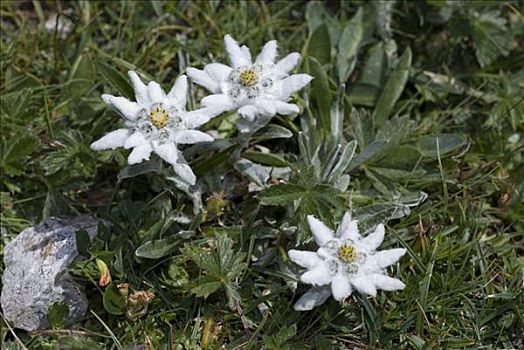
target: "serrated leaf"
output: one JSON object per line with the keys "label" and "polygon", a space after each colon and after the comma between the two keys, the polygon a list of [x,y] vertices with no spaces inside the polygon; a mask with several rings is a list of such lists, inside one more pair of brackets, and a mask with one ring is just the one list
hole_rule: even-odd
{"label": "serrated leaf", "polygon": [[25,157],[37,149],[39,145],[39,140],[36,136],[29,134],[22,134],[22,135],[15,137],[9,141],[2,139],[0,153],[1,151],[1,166],[5,173],[9,175],[15,176],[23,174],[26,168]]}
{"label": "serrated leaf", "polygon": [[331,51],[331,42],[329,32],[326,24],[322,24],[312,33],[308,41],[307,51],[307,55],[316,59],[320,64],[324,64],[329,63],[330,59]]}
{"label": "serrated leaf", "polygon": [[339,40],[338,47],[337,66],[339,81],[342,83],[346,81],[353,70],[355,66],[357,58],[358,49],[360,45],[363,35],[362,15],[363,11],[361,7],[354,16],[348,23],[342,32]]}
{"label": "serrated leaf", "polygon": [[121,315],[125,313],[126,309],[126,301],[124,296],[120,293],[118,288],[112,283],[105,288],[103,296],[103,305],[106,311],[111,314],[116,315]]}
{"label": "serrated leaf", "polygon": [[240,297],[237,291],[238,286],[237,279],[246,267],[245,261],[245,254],[241,253],[236,253],[233,249],[233,240],[225,234],[221,233],[216,236],[216,248],[212,253],[206,252],[194,245],[187,245],[183,251],[185,255],[199,266],[204,271],[204,276],[197,279],[193,288],[190,290],[197,295],[205,297],[223,287],[228,299],[228,305],[233,309],[236,303],[240,302]]}
{"label": "serrated leaf", "polygon": [[124,76],[124,75],[103,61],[101,60],[96,60],[96,65],[99,71],[107,82],[108,82],[123,96],[129,99],[134,100],[135,97],[133,88],[129,81]]}
{"label": "serrated leaf", "polygon": [[412,55],[411,50],[408,46],[400,58],[397,66],[388,78],[381,95],[376,105],[373,115],[373,121],[376,128],[380,128],[385,122],[390,115],[397,101],[401,95],[407,82],[411,65]]}
{"label": "serrated leaf", "polygon": [[65,325],[66,318],[69,312],[69,307],[63,302],[56,302],[49,308],[48,312],[47,317],[50,324],[53,329],[64,329]]}
{"label": "serrated leaf", "polygon": [[205,276],[197,279],[195,287],[191,288],[191,292],[197,296],[207,298],[211,294],[219,290],[222,286],[222,282],[221,282],[210,276]]}
{"label": "serrated leaf", "polygon": [[165,256],[170,254],[176,250],[180,243],[180,239],[176,236],[173,236],[163,239],[149,241],[143,244],[135,250],[135,255],[139,257],[151,259],[158,259]]}
{"label": "serrated leaf", "polygon": [[433,158],[437,158],[438,154],[441,156],[456,150],[462,147],[466,144],[466,140],[463,136],[456,134],[440,134],[436,135],[432,135],[423,137],[419,140],[419,149],[424,157]]}
{"label": "serrated leaf", "polygon": [[493,62],[502,55],[506,57],[509,53],[512,45],[512,38],[511,31],[506,27],[507,20],[501,16],[499,10],[484,12],[478,16],[471,16],[469,20],[472,32],[472,37],[475,43],[475,55],[481,67],[485,67]]}
{"label": "serrated leaf", "polygon": [[279,185],[274,185],[269,188],[262,191],[257,195],[257,199],[264,205],[283,205],[288,204],[303,197],[307,190],[300,186],[292,184],[277,184]]}

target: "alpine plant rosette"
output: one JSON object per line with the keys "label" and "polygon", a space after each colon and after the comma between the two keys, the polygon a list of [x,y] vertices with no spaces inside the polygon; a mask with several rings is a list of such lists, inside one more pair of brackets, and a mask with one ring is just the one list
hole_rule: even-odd
{"label": "alpine plant rosette", "polygon": [[372,233],[364,237],[360,235],[356,221],[351,219],[350,213],[346,213],[338,229],[336,234],[322,222],[312,216],[308,216],[308,222],[319,249],[315,252],[311,251],[289,250],[289,259],[308,270],[300,276],[300,281],[315,286],[294,305],[295,310],[309,310],[318,305],[322,304],[331,294],[336,301],[341,301],[348,297],[354,289],[364,294],[375,296],[378,288],[389,291],[404,289],[405,285],[398,279],[387,276],[385,268],[397,262],[407,249],[398,248],[380,251],[376,249],[382,244],[384,237],[384,224],[379,224]]}
{"label": "alpine plant rosette", "polygon": [[188,67],[187,74],[192,80],[212,93],[202,100],[202,105],[222,112],[235,110],[246,120],[259,126],[264,125],[274,114],[287,115],[300,112],[298,106],[287,102],[292,94],[306,86],[313,78],[307,74],[288,74],[296,66],[300,59],[300,53],[291,53],[277,62],[277,42],[273,40],[266,43],[253,63],[249,47],[241,46],[229,35],[225,35],[225,47],[231,62],[231,67],[218,63],[212,63],[205,66],[203,70]]}
{"label": "alpine plant rosette", "polygon": [[126,98],[109,95],[102,95],[102,100],[122,116],[126,127],[110,132],[92,144],[91,149],[96,150],[114,149],[120,147],[132,150],[128,158],[128,165],[136,164],[149,159],[152,151],[173,166],[175,173],[191,185],[195,184],[196,177],[178,149],[178,144],[190,144],[213,141],[212,137],[203,132],[193,129],[202,125],[218,114],[210,108],[204,108],[193,111],[186,111],[187,91],[187,78],[184,74],[178,78],[169,93],[167,95],[158,83],[153,80],[146,86],[134,71],[128,71],[134,89],[136,102],[131,101]]}

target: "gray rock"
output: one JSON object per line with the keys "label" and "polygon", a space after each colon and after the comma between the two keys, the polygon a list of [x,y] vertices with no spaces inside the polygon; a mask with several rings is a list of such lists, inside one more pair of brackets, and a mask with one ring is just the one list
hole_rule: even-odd
{"label": "gray rock", "polygon": [[71,325],[83,317],[86,313],[88,304],[82,286],[75,282],[65,270],[77,257],[75,232],[80,229],[86,230],[92,240],[96,234],[99,220],[84,216],[69,220],[51,218],[36,226],[25,229],[5,246],[3,251],[5,268],[2,278],[2,293],[0,299],[5,318],[15,327],[29,331],[50,328],[47,316],[48,310],[54,303],[63,302],[69,307],[69,314],[66,320],[66,325]]}

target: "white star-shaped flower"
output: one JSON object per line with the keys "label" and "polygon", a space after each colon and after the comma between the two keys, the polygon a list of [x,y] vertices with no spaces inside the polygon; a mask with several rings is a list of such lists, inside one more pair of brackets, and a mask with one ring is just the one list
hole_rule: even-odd
{"label": "white star-shaped flower", "polygon": [[313,78],[307,74],[296,74],[290,75],[289,73],[297,64],[300,58],[300,53],[292,53],[275,63],[277,55],[277,42],[273,40],[266,43],[253,63],[249,47],[241,46],[228,34],[224,38],[226,50],[229,56],[232,67],[217,63],[212,63],[205,66],[203,70],[192,68],[187,69],[188,76],[195,82],[214,94],[203,98],[202,104],[222,112],[226,111],[237,110],[241,116],[251,122],[258,118],[263,118],[265,123],[276,114],[287,115],[300,112],[298,106],[287,102],[292,94],[306,86]]}
{"label": "white star-shaped flower", "polygon": [[333,231],[313,216],[308,216],[308,222],[316,242],[320,246],[316,252],[308,251],[290,250],[288,253],[291,260],[308,270],[299,277],[301,281],[312,285],[316,287],[305,294],[294,306],[296,310],[309,310],[325,301],[330,293],[338,302],[351,295],[353,288],[366,295],[376,296],[377,288],[389,291],[404,289],[405,285],[400,280],[387,276],[385,268],[397,262],[407,249],[399,248],[380,251],[375,250],[382,244],[384,237],[384,225],[379,223],[374,232],[363,238],[358,231],[357,221],[351,220],[350,214],[346,213],[335,235]]}
{"label": "white star-shaped flower", "polygon": [[132,82],[135,93],[136,102],[131,101],[126,98],[109,95],[102,95],[103,100],[123,117],[125,124],[125,128],[118,129],[109,133],[90,145],[93,150],[114,149],[120,147],[132,150],[128,158],[128,164],[136,164],[149,159],[152,151],[172,165],[176,173],[192,186],[196,180],[194,173],[184,160],[182,154],[177,148],[178,144],[190,144],[213,141],[212,137],[205,133],[193,129],[205,123],[218,114],[209,108],[204,108],[193,111],[186,111],[187,89],[187,78],[184,74],[178,78],[170,91],[167,95],[158,83],[152,81],[146,86],[134,71],[128,71],[129,76]]}

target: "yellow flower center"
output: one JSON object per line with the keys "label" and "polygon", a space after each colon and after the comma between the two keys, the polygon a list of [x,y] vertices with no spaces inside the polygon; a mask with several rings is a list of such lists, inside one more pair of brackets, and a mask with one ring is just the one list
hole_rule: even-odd
{"label": "yellow flower center", "polygon": [[357,258],[357,254],[355,249],[352,245],[344,244],[339,247],[338,252],[338,256],[340,260],[347,263],[351,263],[355,262]]}
{"label": "yellow flower center", "polygon": [[161,128],[165,127],[167,124],[169,116],[168,112],[164,109],[159,107],[154,107],[150,112],[148,116],[149,119],[156,127]]}
{"label": "yellow flower center", "polygon": [[251,87],[257,84],[259,80],[258,76],[254,70],[250,68],[243,70],[240,74],[240,80],[241,84],[247,87]]}

